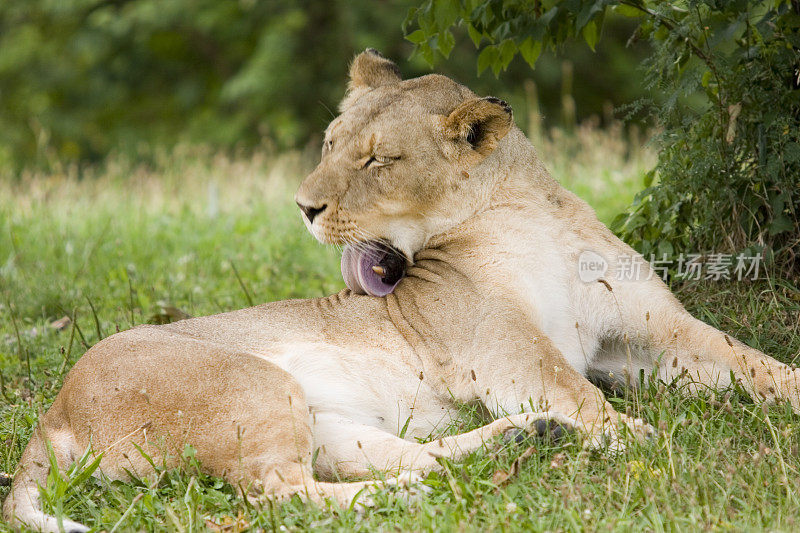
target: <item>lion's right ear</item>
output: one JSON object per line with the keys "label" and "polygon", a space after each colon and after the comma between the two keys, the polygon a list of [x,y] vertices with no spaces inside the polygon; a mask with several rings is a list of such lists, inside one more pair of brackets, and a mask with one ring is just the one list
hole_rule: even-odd
{"label": "lion's right ear", "polygon": [[349,74],[350,79],[346,96],[339,106],[342,111],[349,104],[367,91],[376,87],[397,83],[402,80],[398,66],[393,62],[383,56],[376,50],[372,48],[368,49],[356,56],[350,67]]}
{"label": "lion's right ear", "polygon": [[492,152],[498,143],[509,131],[513,123],[513,115],[511,107],[503,100],[493,97],[485,97],[467,100],[454,109],[447,117],[444,123],[446,135],[452,140],[468,144],[472,149],[485,156]]}
{"label": "lion's right ear", "polygon": [[372,48],[368,48],[363,52],[356,56],[351,65],[349,72],[350,81],[349,88],[351,90],[364,88],[369,89],[384,85],[397,83],[401,81],[400,70],[396,64],[382,55],[376,50]]}

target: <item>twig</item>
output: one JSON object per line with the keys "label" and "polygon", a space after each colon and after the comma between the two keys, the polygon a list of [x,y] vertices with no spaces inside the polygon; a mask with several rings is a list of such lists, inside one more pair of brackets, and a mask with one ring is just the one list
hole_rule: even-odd
{"label": "twig", "polygon": [[112,528],[109,533],[114,533],[117,529],[132,511],[134,507],[143,497],[144,493],[138,493],[133,499],[128,507],[117,522]]}
{"label": "twig", "polygon": [[103,339],[103,337],[99,320],[96,310],[91,300],[88,296],[84,296],[89,305],[93,315],[96,328],[97,335],[98,337],[98,341]]}
{"label": "twig", "polygon": [[254,306],[253,300],[248,290],[239,274],[234,262],[231,259],[230,263],[240,286],[244,293],[246,299],[250,307]]}
{"label": "twig", "polygon": [[15,313],[11,306],[10,302],[7,299],[7,307],[8,307],[17,342],[17,351],[20,362],[26,361],[27,365],[27,375],[29,384],[33,383],[31,376],[30,357],[28,350],[23,348],[22,340]]}
{"label": "twig", "polygon": [[0,392],[5,400],[10,404],[14,403],[13,402],[12,398],[9,397],[6,391],[5,384],[5,380],[2,371],[0,371]]}

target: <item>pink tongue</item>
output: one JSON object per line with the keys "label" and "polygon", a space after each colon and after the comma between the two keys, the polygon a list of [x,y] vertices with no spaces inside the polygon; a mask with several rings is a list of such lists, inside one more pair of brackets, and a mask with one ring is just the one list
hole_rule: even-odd
{"label": "pink tongue", "polygon": [[343,278],[348,288],[354,293],[382,297],[391,293],[400,281],[389,284],[384,282],[383,278],[373,271],[372,267],[377,266],[385,253],[371,246],[367,243],[363,243],[357,248],[348,245],[344,248],[341,261],[341,270]]}

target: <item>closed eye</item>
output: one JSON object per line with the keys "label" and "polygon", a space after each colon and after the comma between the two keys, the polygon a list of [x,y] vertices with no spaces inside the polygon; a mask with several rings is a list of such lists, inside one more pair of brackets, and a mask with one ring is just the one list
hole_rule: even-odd
{"label": "closed eye", "polygon": [[386,156],[372,155],[363,164],[362,168],[379,167],[386,166],[399,159],[399,157],[390,157]]}

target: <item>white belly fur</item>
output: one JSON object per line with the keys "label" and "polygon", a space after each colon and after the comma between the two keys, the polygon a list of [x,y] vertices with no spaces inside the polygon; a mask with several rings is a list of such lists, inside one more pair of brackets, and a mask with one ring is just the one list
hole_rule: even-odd
{"label": "white belly fur", "polygon": [[354,352],[331,344],[311,342],[293,342],[272,345],[268,354],[260,355],[280,367],[294,377],[302,387],[311,413],[333,413],[355,422],[379,428],[398,436],[408,422],[404,437],[408,439],[422,439],[428,437],[434,430],[444,428],[453,418],[452,405],[441,398],[423,381],[419,380],[419,371],[397,363],[391,354],[379,350]]}

